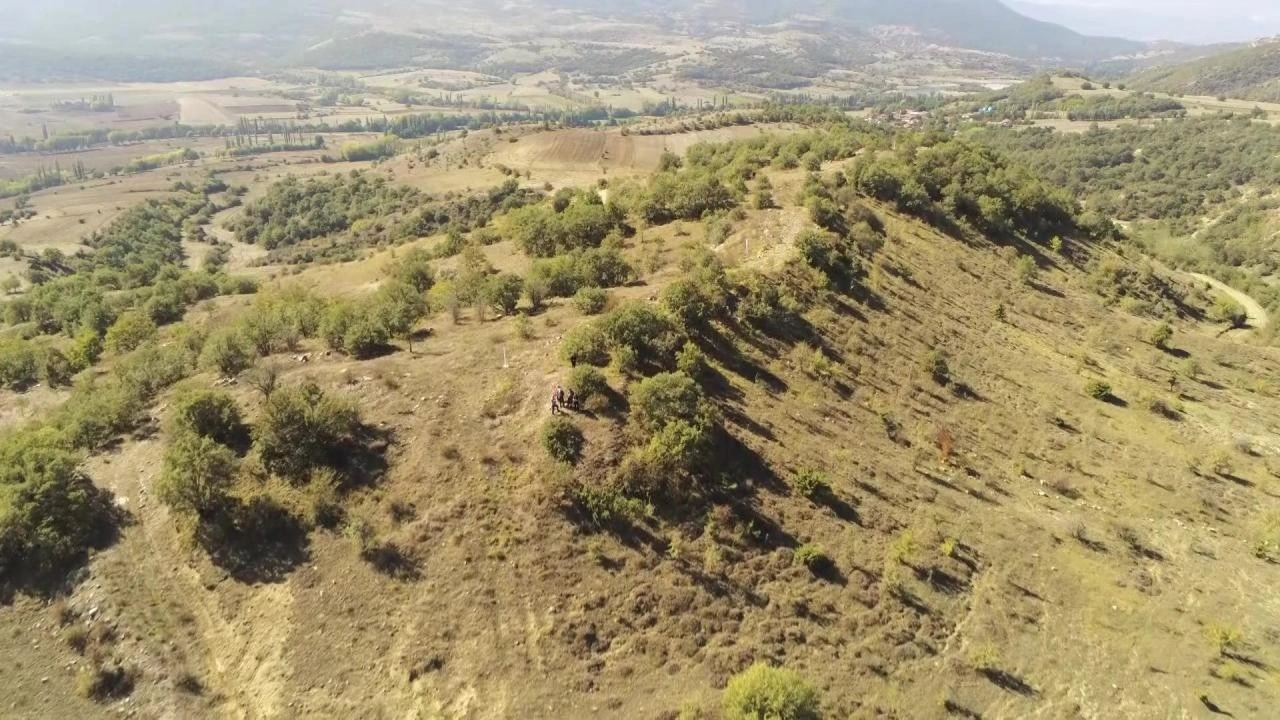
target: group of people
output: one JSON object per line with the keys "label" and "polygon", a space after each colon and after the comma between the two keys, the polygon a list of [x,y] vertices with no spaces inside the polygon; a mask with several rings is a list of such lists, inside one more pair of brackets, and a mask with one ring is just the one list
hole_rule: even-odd
{"label": "group of people", "polygon": [[573,389],[565,390],[562,386],[557,385],[552,394],[551,401],[551,412],[553,415],[565,412],[580,410],[581,404],[581,399]]}

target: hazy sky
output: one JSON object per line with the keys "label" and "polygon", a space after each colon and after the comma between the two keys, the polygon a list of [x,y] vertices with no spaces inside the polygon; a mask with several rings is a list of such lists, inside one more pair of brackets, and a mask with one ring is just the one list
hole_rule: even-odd
{"label": "hazy sky", "polygon": [[1144,40],[1168,39],[1189,42],[1214,42],[1241,41],[1280,34],[1280,0],[1005,0],[1006,4],[1033,17],[1063,24],[1079,31],[1091,34],[1119,35]]}

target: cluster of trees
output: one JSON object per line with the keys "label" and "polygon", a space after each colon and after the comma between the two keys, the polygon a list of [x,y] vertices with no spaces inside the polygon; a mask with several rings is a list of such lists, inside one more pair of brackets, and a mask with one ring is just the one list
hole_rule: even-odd
{"label": "cluster of trees", "polygon": [[1280,164],[1274,161],[1280,150],[1280,129],[1239,116],[1218,115],[1167,121],[1148,127],[1122,126],[1079,133],[1058,133],[1046,128],[1031,128],[1012,131],[993,129],[975,130],[966,137],[995,149],[1026,167],[1051,186],[1065,189],[1097,213],[1125,220],[1192,218],[1238,196],[1245,186],[1271,187],[1280,182]]}
{"label": "cluster of trees", "polygon": [[603,203],[599,195],[591,191],[575,191],[564,189],[557,193],[549,204],[531,205],[509,214],[506,225],[511,237],[528,254],[535,257],[546,257],[581,249],[598,247],[612,233],[623,232],[625,217],[618,205]]}
{"label": "cluster of trees", "polygon": [[310,240],[346,231],[356,222],[366,218],[382,219],[414,209],[423,199],[421,193],[409,187],[389,184],[385,179],[353,170],[349,175],[312,178],[306,181],[290,176],[272,185],[262,198],[245,204],[242,213],[227,225],[245,242],[258,244],[268,249],[294,245]]}
{"label": "cluster of trees", "polygon": [[1067,113],[1068,119],[1076,121],[1111,121],[1125,119],[1158,118],[1171,118],[1184,117],[1186,113],[1185,105],[1173,98],[1160,98],[1143,93],[1134,93],[1120,96],[1096,96],[1086,99],[1077,95],[1065,98],[1056,105]]}
{"label": "cluster of trees", "polygon": [[[1016,234],[1042,241],[1074,231],[1078,225],[1076,203],[1067,193],[1044,184],[1028,171],[985,146],[969,141],[927,134],[898,138],[898,152],[891,156],[856,161],[846,173],[847,182],[859,192],[882,201],[895,203],[899,209],[933,222],[945,223],[952,218],[968,221],[984,232],[998,236]],[[1090,230],[1099,234],[1110,234],[1109,223],[1102,222]]]}
{"label": "cluster of trees", "polygon": [[[101,337],[121,313],[132,308],[140,309],[158,325],[179,319],[188,305],[218,294],[252,291],[252,284],[218,273],[186,271],[182,247],[184,222],[195,214],[210,209],[211,199],[203,192],[180,192],[164,200],[150,200],[132,207],[105,228],[84,239],[90,250],[69,257],[50,251],[35,262],[29,276],[35,286],[26,294],[3,305],[3,320],[9,325],[32,323],[39,333],[77,336],[88,333]],[[215,183],[204,190],[220,187]]]}

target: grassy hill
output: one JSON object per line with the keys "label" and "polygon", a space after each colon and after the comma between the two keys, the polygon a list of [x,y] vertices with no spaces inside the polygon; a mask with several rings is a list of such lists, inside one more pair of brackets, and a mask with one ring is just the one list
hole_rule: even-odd
{"label": "grassy hill", "polygon": [[1176,94],[1200,95],[1269,102],[1280,101],[1280,42],[1264,42],[1252,46],[1174,66],[1157,68],[1140,73],[1132,77],[1129,83],[1135,89]]}
{"label": "grassy hill", "polygon": [[[104,230],[87,255],[55,266],[59,293],[32,291],[26,317],[8,313],[1,352],[68,347],[97,325],[87,306],[113,311],[101,356],[30,425],[12,420],[0,438],[0,501],[0,557],[10,595],[0,607],[0,683],[8,712],[20,717],[201,716],[637,717],[732,717],[721,690],[753,662],[788,667],[816,690],[823,716],[1174,715],[1209,705],[1245,718],[1275,705],[1274,599],[1255,590],[1280,582],[1278,355],[1205,316],[1213,294],[1154,268],[1114,241],[1109,223],[1079,218],[1073,203],[1000,155],[963,141],[902,135],[856,123],[821,121],[817,132],[796,126],[658,159],[656,172],[609,167],[607,205],[597,200],[599,157],[527,163],[526,194],[462,191],[432,204],[398,186],[414,177],[416,157],[316,179],[306,193],[272,174],[323,172],[325,165],[221,169],[252,184],[241,209],[221,184],[154,193],[167,198]],[[37,486],[56,499],[87,481],[109,498],[114,532],[57,584],[33,584],[13,544],[44,550],[51,544],[12,519],[40,517],[40,507],[12,501]],[[263,284],[209,297],[201,272],[182,273],[182,247],[215,243],[222,230],[240,233],[230,245],[344,246],[357,260],[314,266],[296,255],[257,272]],[[588,391],[585,407],[552,425],[547,398],[558,383]],[[411,305],[425,289],[426,313],[391,335],[392,311]],[[437,235],[440,213],[476,218],[478,202],[493,219]],[[510,163],[523,143],[561,148],[532,129],[497,150]],[[104,427],[88,421],[130,392],[137,404]],[[220,483],[175,494],[175,481],[197,472]],[[31,198],[38,211],[70,199],[45,192]],[[191,241],[181,227],[204,223],[209,240]],[[511,277],[536,291],[507,301]],[[27,397],[4,388],[5,407]],[[612,149],[630,138],[606,129]]]}

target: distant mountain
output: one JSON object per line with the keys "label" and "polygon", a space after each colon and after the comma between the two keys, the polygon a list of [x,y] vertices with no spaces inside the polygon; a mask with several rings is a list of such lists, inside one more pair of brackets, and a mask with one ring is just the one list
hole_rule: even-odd
{"label": "distant mountain", "polygon": [[1181,64],[1151,69],[1133,76],[1129,84],[1135,89],[1178,94],[1220,96],[1257,101],[1280,102],[1280,40],[1258,42],[1247,47]]}
{"label": "distant mountain", "polygon": [[547,6],[571,8],[588,14],[651,18],[658,17],[677,18],[691,24],[695,31],[726,22],[759,26],[804,19],[817,19],[842,26],[857,28],[895,27],[910,29],[923,39],[941,45],[1004,54],[1024,59],[1080,62],[1140,51],[1143,43],[1116,38],[1087,36],[1058,25],[1028,18],[996,0],[793,0],[784,3],[771,0],[707,0],[691,3],[680,0],[660,0],[651,3],[638,0],[543,0]]}
{"label": "distant mountain", "polygon": [[1145,41],[1165,40],[1188,43],[1203,44],[1250,41],[1266,35],[1280,33],[1280,6],[1272,0],[1221,0],[1211,3],[1194,0],[1166,0],[1154,9],[1150,0],[1110,0],[1101,3],[1096,0],[1005,0],[1009,6],[1020,13],[1036,19],[1059,24],[1085,34],[1113,34]]}

